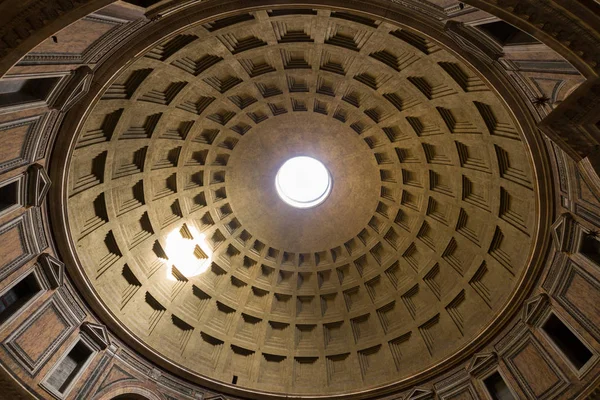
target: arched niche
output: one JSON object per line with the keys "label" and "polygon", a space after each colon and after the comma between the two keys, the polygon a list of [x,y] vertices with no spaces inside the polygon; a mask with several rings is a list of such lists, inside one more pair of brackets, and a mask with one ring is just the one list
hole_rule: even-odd
{"label": "arched niche", "polygon": [[150,390],[146,388],[132,384],[120,386],[117,385],[103,394],[95,398],[95,400],[161,400],[161,397]]}

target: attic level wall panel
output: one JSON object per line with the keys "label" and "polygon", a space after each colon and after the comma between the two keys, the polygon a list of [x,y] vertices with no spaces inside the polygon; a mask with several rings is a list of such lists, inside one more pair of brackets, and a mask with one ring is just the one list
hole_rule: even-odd
{"label": "attic level wall panel", "polygon": [[24,247],[22,242],[23,238],[23,226],[16,225],[18,226],[13,226],[3,232],[1,231],[4,229],[0,229],[0,243],[2,243],[2,250],[0,253],[0,269],[2,269],[24,255],[26,250]]}
{"label": "attic level wall panel", "polygon": [[567,264],[558,280],[559,284],[555,290],[554,296],[563,307],[583,325],[600,342],[600,282],[582,267],[569,260]]}
{"label": "attic level wall panel", "polygon": [[26,142],[27,136],[27,131],[26,127],[19,127],[8,130],[0,131],[2,142],[2,146],[0,146],[0,160],[7,161],[15,158],[15,156],[21,156],[23,152],[23,148]]}
{"label": "attic level wall panel", "polygon": [[0,227],[0,279],[3,279],[26,262],[32,258],[35,253],[34,234],[30,231],[31,213],[25,213],[6,223]]}
{"label": "attic level wall panel", "polygon": [[54,297],[39,308],[24,321],[5,341],[2,345],[22,367],[30,373],[36,373],[54,353],[74,329],[76,322],[65,304],[58,297]]}
{"label": "attic level wall panel", "polygon": [[541,400],[555,398],[559,398],[560,393],[567,389],[570,384],[566,377],[539,342],[534,338],[532,334],[526,333],[517,344],[506,356],[507,366],[523,390],[529,395],[528,397]]}
{"label": "attic level wall panel", "polygon": [[[42,116],[35,116],[10,120],[0,124],[0,143],[3,143],[0,147],[0,173],[3,173],[14,168],[25,165],[32,161],[35,153],[35,142],[37,139],[38,129]],[[14,118],[13,114],[9,114]]]}
{"label": "attic level wall panel", "polygon": [[65,28],[54,35],[56,37],[56,41],[51,37],[47,39],[37,46],[31,53],[52,55],[58,53],[81,54],[97,40],[116,26],[114,23],[110,23],[96,19],[82,19]]}

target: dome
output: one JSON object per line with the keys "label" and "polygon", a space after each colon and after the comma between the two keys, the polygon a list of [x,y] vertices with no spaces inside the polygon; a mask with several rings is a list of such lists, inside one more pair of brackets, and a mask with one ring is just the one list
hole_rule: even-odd
{"label": "dome", "polygon": [[[519,124],[493,87],[462,58],[425,34],[402,25],[360,14],[318,7],[241,12],[225,18],[196,24],[161,40],[123,68],[100,93],[80,128],[69,162],[65,200],[70,236],[87,283],[127,334],[186,373],[253,391],[314,396],[349,394],[380,388],[418,375],[453,357],[490,329],[519,286],[528,269],[539,219],[533,160]],[[326,165],[334,183],[326,200],[315,208],[293,208],[280,199],[275,183],[281,166],[294,157],[311,157]]]}

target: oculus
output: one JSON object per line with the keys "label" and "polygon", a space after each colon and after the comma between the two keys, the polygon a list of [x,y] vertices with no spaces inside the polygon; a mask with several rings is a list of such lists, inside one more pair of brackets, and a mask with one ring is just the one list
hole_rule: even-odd
{"label": "oculus", "polygon": [[296,208],[309,208],[314,207],[322,203],[327,198],[331,191],[332,187],[332,181],[330,173],[324,165],[319,161],[313,158],[305,156],[299,156],[287,160],[280,168],[276,176],[275,185],[278,194],[283,201],[289,205]]}

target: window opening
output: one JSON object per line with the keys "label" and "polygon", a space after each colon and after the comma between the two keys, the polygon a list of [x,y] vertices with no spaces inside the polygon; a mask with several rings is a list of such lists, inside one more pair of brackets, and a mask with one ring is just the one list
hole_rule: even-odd
{"label": "window opening", "polygon": [[7,291],[0,297],[0,324],[4,322],[17,313],[18,310],[20,309],[41,290],[41,287],[33,272],[20,281]]}
{"label": "window opening", "polygon": [[592,358],[593,354],[583,342],[572,332],[570,328],[563,323],[556,315],[552,314],[542,325],[542,329],[578,371]]}
{"label": "window opening", "polygon": [[65,394],[70,385],[89,359],[93,352],[93,351],[80,340],[76,345],[72,347],[68,354],[61,360],[59,364],[54,370],[47,381],[49,385],[61,394]]}
{"label": "window opening", "polygon": [[493,400],[516,400],[513,395],[503,378],[498,371],[497,371],[483,380],[484,384],[492,399]]}

